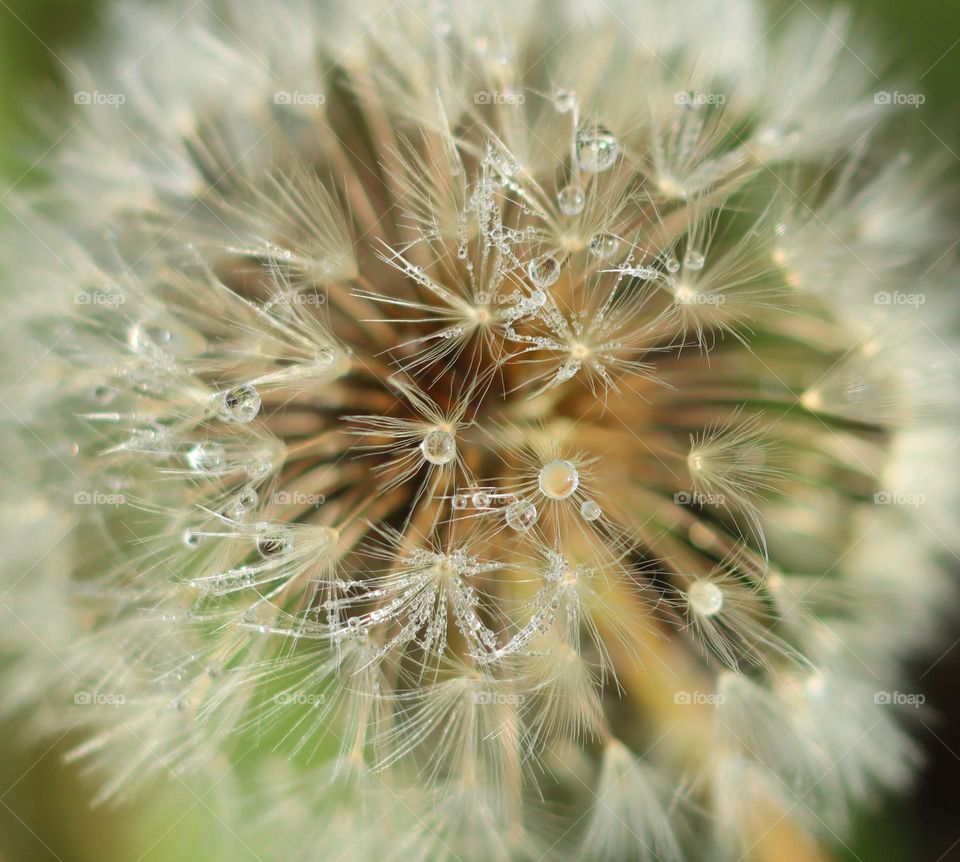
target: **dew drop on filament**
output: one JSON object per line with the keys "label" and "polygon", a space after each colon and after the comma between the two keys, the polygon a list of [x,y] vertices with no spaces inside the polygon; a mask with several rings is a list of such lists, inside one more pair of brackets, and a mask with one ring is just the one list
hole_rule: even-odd
{"label": "dew drop on filament", "polygon": [[589,246],[589,250],[592,255],[601,259],[608,259],[615,255],[619,247],[619,240],[614,235],[607,233],[601,233],[594,236],[590,241]]}
{"label": "dew drop on filament", "polygon": [[196,548],[201,544],[204,538],[201,534],[191,529],[186,529],[182,536],[184,545],[190,548]]}
{"label": "dew drop on filament", "polygon": [[447,431],[440,429],[434,429],[427,433],[420,444],[420,450],[425,460],[434,465],[445,465],[454,460],[457,454],[456,441],[453,435]]}
{"label": "dew drop on filament", "polygon": [[490,507],[491,499],[490,494],[486,492],[481,491],[473,494],[472,501],[473,506],[478,509],[486,509]]}
{"label": "dew drop on filament", "polygon": [[539,474],[539,487],[542,493],[549,499],[558,500],[566,499],[574,493],[579,485],[579,475],[577,470],[571,462],[557,459],[549,462],[542,467]]}
{"label": "dew drop on filament", "polygon": [[193,446],[187,453],[187,463],[192,470],[199,473],[210,474],[221,472],[226,464],[226,456],[223,447],[216,443],[200,442]]}
{"label": "dew drop on filament", "polygon": [[230,389],[221,394],[219,413],[220,417],[225,421],[241,424],[250,423],[257,415],[261,407],[261,398],[255,387],[247,383]]}
{"label": "dew drop on filament", "polygon": [[560,113],[568,113],[574,110],[576,106],[576,95],[574,91],[565,89],[560,89],[555,92],[553,99],[553,104],[556,111]]}
{"label": "dew drop on filament", "polygon": [[724,599],[721,588],[712,582],[705,580],[698,580],[693,582],[687,592],[687,600],[692,611],[701,616],[708,617],[716,615],[722,608]]}
{"label": "dew drop on filament", "polygon": [[575,184],[570,184],[559,190],[557,197],[558,205],[561,211],[566,215],[571,216],[579,213],[584,209],[585,203],[585,194],[583,188]]}
{"label": "dew drop on filament", "polygon": [[259,497],[257,491],[252,487],[246,487],[240,491],[230,500],[226,504],[222,513],[223,516],[234,522],[240,522],[246,519],[256,508],[259,501]]}
{"label": "dew drop on filament", "polygon": [[598,520],[602,514],[602,509],[594,500],[585,500],[580,507],[580,513],[582,518],[586,521],[590,522]]}
{"label": "dew drop on filament", "polygon": [[262,477],[269,473],[273,465],[268,459],[258,456],[254,456],[245,463],[245,470],[248,476],[253,479]]}
{"label": "dew drop on filament", "polygon": [[111,403],[115,395],[115,391],[109,387],[104,385],[97,385],[92,391],[93,398],[100,404],[107,404]]}
{"label": "dew drop on filament", "polygon": [[576,132],[576,148],[578,164],[581,170],[590,173],[597,173],[605,171],[612,167],[619,155],[620,147],[615,135],[606,127],[598,125]]}
{"label": "dew drop on filament", "polygon": [[508,506],[505,513],[505,519],[508,526],[512,529],[518,532],[525,532],[532,528],[536,522],[538,517],[538,512],[536,506],[531,502],[527,500],[517,500]]}
{"label": "dew drop on filament", "polygon": [[275,528],[265,523],[261,528],[256,544],[258,552],[265,558],[271,558],[286,554],[293,550],[294,542],[292,534],[284,528]]}
{"label": "dew drop on filament", "polygon": [[527,272],[530,279],[537,288],[547,288],[556,282],[559,278],[561,270],[561,263],[551,255],[544,255],[528,262]]}

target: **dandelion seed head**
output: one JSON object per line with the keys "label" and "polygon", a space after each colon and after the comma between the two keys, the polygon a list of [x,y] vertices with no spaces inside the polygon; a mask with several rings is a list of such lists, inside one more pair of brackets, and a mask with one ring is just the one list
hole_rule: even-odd
{"label": "dandelion seed head", "polygon": [[[926,459],[951,453],[946,405],[956,401],[954,352],[941,297],[953,273],[935,166],[867,152],[867,132],[884,126],[872,76],[843,48],[850,22],[793,15],[773,30],[754,0],[605,3],[286,3],[282,12],[244,3],[122,5],[108,49],[89,66],[96,91],[126,96],[118,111],[84,109],[51,157],[49,180],[10,204],[25,228],[12,233],[9,355],[34,362],[4,395],[12,491],[1,491],[16,617],[50,638],[43,654],[1,625],[0,650],[11,653],[13,709],[55,697],[78,707],[42,729],[84,737],[74,756],[100,771],[104,799],[134,792],[158,771],[236,770],[255,805],[230,797],[237,827],[272,839],[267,855],[306,860],[317,846],[353,846],[362,857],[535,859],[556,852],[606,860],[741,855],[779,822],[800,848],[844,832],[852,805],[909,779],[914,748],[894,718],[873,702],[871,685],[896,683],[904,657],[924,644],[949,591],[935,561],[957,496]],[[122,708],[80,703],[80,688],[126,695]],[[924,302],[876,301],[910,293],[929,270]]]}

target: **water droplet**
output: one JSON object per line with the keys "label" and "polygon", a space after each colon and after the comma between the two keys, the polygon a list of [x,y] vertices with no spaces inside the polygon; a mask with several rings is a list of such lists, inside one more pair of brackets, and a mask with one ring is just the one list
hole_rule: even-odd
{"label": "water droplet", "polygon": [[553,284],[558,280],[561,270],[561,265],[559,261],[551,255],[544,255],[529,262],[527,266],[527,272],[530,279],[538,288],[547,288]]}
{"label": "water droplet", "polygon": [[446,465],[455,459],[457,452],[456,441],[454,435],[442,429],[434,429],[427,433],[420,444],[421,453],[426,461],[435,465]]}
{"label": "water droplet", "polygon": [[764,147],[776,148],[784,145],[797,143],[801,137],[801,127],[797,124],[793,123],[786,126],[775,126],[767,127],[761,130],[758,135],[757,140],[760,145]]}
{"label": "water droplet", "polygon": [[101,404],[109,404],[114,398],[116,393],[112,388],[104,385],[96,385],[92,391],[92,396],[94,400]]}
{"label": "water droplet", "polygon": [[190,548],[196,548],[202,543],[205,537],[196,531],[190,529],[186,529],[183,534],[183,541],[186,546]]}
{"label": "water droplet", "polygon": [[226,454],[222,446],[216,443],[206,442],[200,442],[193,446],[187,453],[187,462],[191,469],[199,473],[211,474],[220,472],[226,467]]}
{"label": "water droplet", "polygon": [[617,237],[608,233],[601,233],[594,236],[589,243],[589,252],[600,259],[607,259],[616,254],[620,244]]}
{"label": "water droplet", "polygon": [[222,513],[227,519],[237,522],[243,521],[250,513],[256,509],[259,499],[256,489],[249,487],[243,489],[232,499],[226,505]]}
{"label": "water droplet", "polygon": [[595,501],[589,500],[585,500],[580,507],[580,514],[585,521],[591,522],[600,518],[602,514],[602,509]]}
{"label": "water droplet", "polygon": [[254,386],[247,384],[226,390],[221,396],[219,410],[220,418],[226,421],[241,424],[245,424],[253,420],[257,415],[261,406],[261,398]]}
{"label": "water droplet", "polygon": [[292,534],[287,530],[281,527],[275,527],[268,524],[264,524],[260,526],[260,533],[256,544],[258,552],[265,558],[274,557],[289,553],[293,550],[294,542]]}
{"label": "water droplet", "polygon": [[130,328],[128,335],[128,344],[135,352],[143,354],[155,350],[157,345],[169,343],[172,339],[172,332],[167,328],[157,325],[153,325],[148,321],[139,321]]}
{"label": "water droplet", "polygon": [[258,478],[263,476],[270,472],[272,465],[270,461],[263,457],[255,456],[247,461],[245,465],[245,471],[250,478]]}
{"label": "water droplet", "polygon": [[505,514],[505,519],[508,526],[518,532],[526,532],[536,523],[538,516],[538,512],[536,506],[531,502],[527,500],[519,500],[510,504],[507,508]]}
{"label": "water droplet", "polygon": [[705,258],[703,254],[696,250],[689,249],[686,253],[684,260],[684,268],[692,270],[701,270],[703,267],[705,262]]}
{"label": "water droplet", "polygon": [[581,367],[581,363],[577,360],[571,359],[565,362],[557,371],[554,378],[558,382],[564,382],[573,378]]}
{"label": "water droplet", "polygon": [[559,190],[557,197],[558,205],[562,213],[570,216],[578,214],[584,209],[585,203],[585,192],[581,186],[574,184],[570,184]]}
{"label": "water droplet", "polygon": [[691,609],[699,615],[707,617],[715,615],[723,608],[723,593],[720,587],[708,580],[698,580],[693,582],[687,592],[687,600]]}
{"label": "water droplet", "polygon": [[575,109],[577,103],[575,91],[564,89],[558,89],[553,96],[553,103],[555,110],[561,113],[568,113]]}
{"label": "water droplet", "polygon": [[491,502],[491,498],[489,493],[480,491],[472,495],[472,502],[473,506],[478,509],[485,509],[489,507]]}
{"label": "water droplet", "polygon": [[457,495],[453,496],[451,503],[453,509],[458,510],[462,510],[466,508],[468,501],[466,495]]}
{"label": "water droplet", "polygon": [[558,500],[566,499],[574,493],[579,485],[579,475],[575,466],[569,461],[557,459],[549,462],[542,467],[539,474],[539,489],[548,499]]}
{"label": "water droplet", "polygon": [[620,149],[618,141],[612,132],[604,126],[597,125],[584,130],[578,130],[576,137],[576,144],[577,158],[580,169],[586,172],[593,173],[603,172],[612,167],[619,155]]}

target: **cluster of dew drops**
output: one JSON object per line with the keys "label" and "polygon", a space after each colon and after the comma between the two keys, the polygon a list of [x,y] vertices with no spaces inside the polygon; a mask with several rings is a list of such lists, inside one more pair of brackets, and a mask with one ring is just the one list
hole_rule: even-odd
{"label": "cluster of dew drops", "polygon": [[[598,174],[613,168],[621,153],[621,146],[615,134],[603,125],[578,126],[578,99],[572,90],[556,90],[552,100],[555,111],[572,116],[573,178],[557,191],[557,206],[564,215],[575,216],[586,206],[586,193],[579,180],[580,173]],[[517,532],[528,532],[538,521],[539,514],[536,502],[513,493],[498,493],[491,489],[478,489],[470,493],[455,493],[449,502],[453,511],[461,511],[471,506],[482,513],[501,508],[506,526]],[[214,397],[213,413],[221,422],[244,425],[256,419],[262,408],[261,396],[254,385],[246,383],[222,391]],[[547,500],[562,501],[574,495],[581,483],[578,469],[571,461],[556,459],[543,465],[538,476],[539,491]],[[527,304],[542,305],[546,302],[545,292],[561,277],[562,265],[554,255],[546,254],[527,261],[525,270],[533,289]],[[458,457],[455,434],[443,428],[433,428],[424,435],[419,445],[420,454],[426,463],[440,467],[452,463]],[[186,454],[187,465],[194,473],[214,475],[226,470],[228,458],[222,445],[212,441],[203,441],[193,445]],[[600,232],[588,242],[588,251],[597,258],[606,259],[616,254],[620,241],[611,234]],[[249,486],[242,490],[232,505],[235,511],[224,513],[241,519],[256,509],[256,491]],[[602,517],[602,507],[591,498],[580,501],[579,514],[585,522],[594,522]],[[263,556],[274,555],[279,539],[272,532],[256,545]],[[188,529],[184,541],[192,546],[198,543],[197,535]],[[667,271],[675,271],[680,265],[673,259],[667,261]],[[558,380],[571,376],[570,369],[560,369]],[[684,263],[695,269],[697,261],[691,260]],[[246,471],[254,479],[255,469]]]}
{"label": "cluster of dew drops", "polygon": [[[479,511],[487,511],[503,501],[504,519],[508,527],[518,532],[527,532],[536,524],[539,517],[536,503],[528,499],[518,499],[515,494],[500,494],[480,488],[471,494],[456,493],[451,500],[451,508],[459,512],[471,505]],[[586,173],[600,173],[614,166],[620,154],[620,145],[615,135],[604,126],[597,125],[584,129],[577,128],[573,134],[577,168]],[[537,482],[541,494],[548,500],[562,501],[572,496],[580,486],[580,475],[575,465],[568,460],[556,459],[542,465]],[[545,291],[559,280],[562,269],[560,261],[552,255],[547,254],[531,259],[526,266],[526,274],[535,289],[529,299],[535,305],[543,305],[546,301]],[[451,432],[441,429],[433,429],[424,436],[419,448],[425,461],[438,467],[450,463],[458,456],[456,438]],[[586,203],[586,191],[575,181],[563,186],[557,193],[557,204],[564,215],[573,216],[581,213]],[[603,259],[614,256],[619,246],[619,239],[609,234],[601,233],[591,239],[588,247],[591,254]],[[554,108],[562,114],[577,111],[577,96],[571,90],[558,90],[553,99]],[[587,522],[597,521],[604,513],[596,500],[585,499],[580,503],[580,516]]]}

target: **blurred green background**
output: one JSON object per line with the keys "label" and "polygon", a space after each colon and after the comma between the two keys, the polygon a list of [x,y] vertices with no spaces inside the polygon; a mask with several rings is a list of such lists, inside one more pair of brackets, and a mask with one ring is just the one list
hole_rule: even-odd
{"label": "blurred green background", "polygon": [[[0,862],[192,862],[205,856],[197,848],[211,841],[209,806],[216,803],[183,788],[145,811],[136,808],[90,809],[88,784],[62,760],[72,741],[68,737],[34,749],[18,743],[23,727],[0,725]],[[99,17],[110,15],[110,3],[93,0],[0,0],[0,221],[5,196],[28,182],[51,142],[37,121],[58,102],[69,106],[71,53],[97,25]],[[950,862],[960,857],[960,649],[957,643],[931,671],[920,667],[929,701],[938,713],[923,741],[929,763],[912,795],[886,801],[879,810],[863,818],[854,841],[836,857],[844,862]],[[916,150],[920,152],[942,148],[953,155],[955,184],[960,193],[960,99],[957,94],[960,71],[960,0],[851,0],[859,30],[874,36],[889,62],[888,72],[899,73],[927,98],[918,111]],[[824,17],[831,4],[769,0],[779,10]]]}

